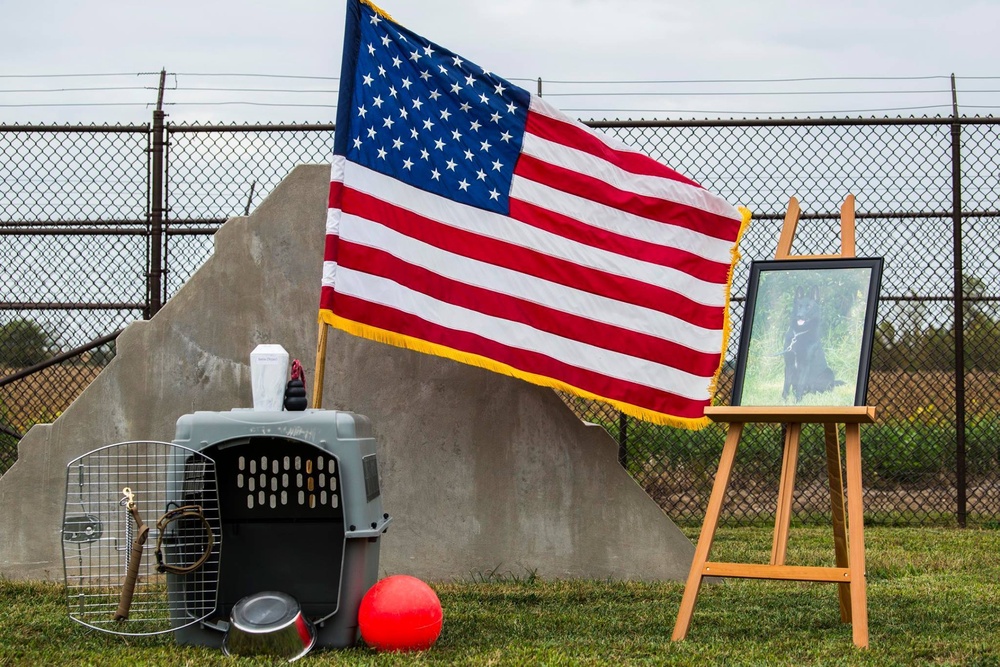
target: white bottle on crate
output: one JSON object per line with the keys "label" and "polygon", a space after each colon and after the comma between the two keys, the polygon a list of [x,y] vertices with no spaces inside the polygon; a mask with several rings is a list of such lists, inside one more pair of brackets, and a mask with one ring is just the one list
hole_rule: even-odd
{"label": "white bottle on crate", "polygon": [[250,358],[253,405],[254,411],[281,411],[286,384],[288,380],[289,366],[289,353],[279,344],[260,344],[252,351]]}

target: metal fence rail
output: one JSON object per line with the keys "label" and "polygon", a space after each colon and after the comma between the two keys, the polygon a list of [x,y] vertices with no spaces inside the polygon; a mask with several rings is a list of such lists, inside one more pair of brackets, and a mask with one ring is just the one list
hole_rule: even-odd
{"label": "metal fence rail", "polygon": [[[793,252],[813,254],[838,252],[839,206],[848,192],[857,195],[857,255],[886,257],[868,400],[879,407],[880,423],[863,429],[866,505],[870,521],[915,524],[998,524],[1000,516],[1000,288],[1000,202],[1000,118],[899,118],[895,119],[806,119],[591,123],[754,212],[754,221],[743,239],[733,287],[732,316],[736,330],[730,340],[720,384],[720,402],[728,402],[750,260],[772,258],[788,197],[798,196],[804,211]],[[51,420],[84,388],[113,354],[113,334],[134,319],[150,317],[212,253],[211,235],[227,217],[247,214],[296,164],[329,162],[333,125],[172,125],[160,117],[147,127],[0,126],[0,474],[14,462],[18,437],[34,422]],[[725,436],[720,426],[689,433],[627,418],[603,404],[565,398],[584,419],[603,424],[619,443],[619,460],[676,522],[699,523]],[[765,520],[773,515],[782,442],[780,427],[753,425],[744,434],[724,518],[733,524]],[[796,519],[825,520],[828,504],[821,430],[805,429],[799,465]]]}

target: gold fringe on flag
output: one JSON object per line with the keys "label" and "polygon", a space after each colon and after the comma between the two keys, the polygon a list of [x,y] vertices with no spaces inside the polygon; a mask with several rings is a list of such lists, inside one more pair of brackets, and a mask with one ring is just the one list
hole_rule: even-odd
{"label": "gold fringe on flag", "polygon": [[395,22],[395,20],[386,12],[369,0],[358,0],[363,4],[368,6],[377,14],[388,20]]}
{"label": "gold fringe on flag", "polygon": [[[743,206],[739,206],[738,209],[742,216],[742,222],[735,242],[731,251],[731,264],[727,278],[722,347],[722,354],[720,358],[720,364],[714,375],[708,391],[713,398],[713,403],[719,403],[715,396],[718,390],[718,383],[724,363],[732,326],[730,312],[730,305],[733,276],[736,265],[740,259],[739,244],[750,223],[752,216],[751,210]],[[706,425],[709,420],[705,418]]]}

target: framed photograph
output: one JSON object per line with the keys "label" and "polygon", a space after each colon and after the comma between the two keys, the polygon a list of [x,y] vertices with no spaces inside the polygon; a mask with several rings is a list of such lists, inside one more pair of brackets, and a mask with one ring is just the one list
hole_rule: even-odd
{"label": "framed photograph", "polygon": [[735,373],[732,405],[755,406],[865,406],[871,352],[883,262],[882,258],[837,258],[758,261],[752,263]]}

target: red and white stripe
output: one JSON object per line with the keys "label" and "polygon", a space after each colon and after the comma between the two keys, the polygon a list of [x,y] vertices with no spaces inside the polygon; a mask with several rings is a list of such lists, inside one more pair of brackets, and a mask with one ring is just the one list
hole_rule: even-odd
{"label": "red and white stripe", "polygon": [[533,95],[521,152],[512,181],[509,217],[468,206],[413,187],[336,156],[332,171],[321,307],[342,318],[492,360],[521,374],[671,417],[701,419],[722,351],[728,274],[741,224],[741,214],[720,198],[651,159],[568,118]]}

